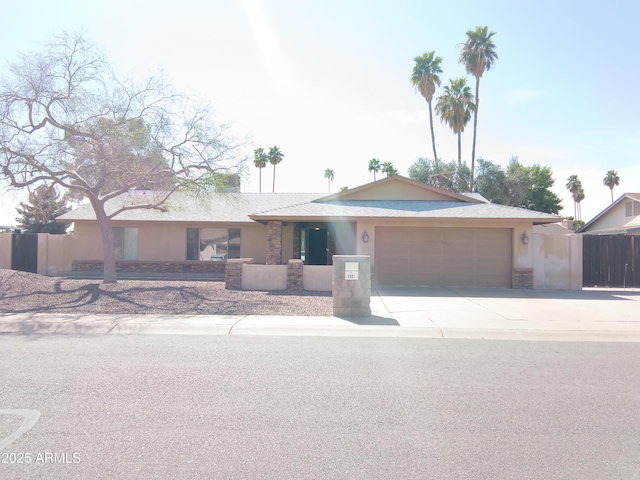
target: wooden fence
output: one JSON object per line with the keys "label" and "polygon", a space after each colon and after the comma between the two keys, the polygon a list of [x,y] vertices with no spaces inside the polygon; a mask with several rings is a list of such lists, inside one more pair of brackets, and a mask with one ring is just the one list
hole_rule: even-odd
{"label": "wooden fence", "polygon": [[640,288],[640,236],[637,241],[635,236],[629,235],[583,235],[583,287],[629,287]]}

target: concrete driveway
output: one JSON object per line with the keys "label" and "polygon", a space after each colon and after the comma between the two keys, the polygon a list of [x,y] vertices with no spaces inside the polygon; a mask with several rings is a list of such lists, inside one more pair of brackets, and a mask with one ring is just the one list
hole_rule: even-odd
{"label": "concrete driveway", "polygon": [[372,315],[383,323],[383,319],[392,319],[396,325],[408,328],[440,329],[442,337],[524,338],[552,336],[559,339],[577,336],[584,339],[640,340],[640,289],[584,289],[580,291],[545,290],[488,289],[456,287],[372,287]]}

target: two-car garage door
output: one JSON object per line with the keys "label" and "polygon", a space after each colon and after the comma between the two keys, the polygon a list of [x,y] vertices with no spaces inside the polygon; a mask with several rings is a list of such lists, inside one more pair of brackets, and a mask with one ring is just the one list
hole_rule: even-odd
{"label": "two-car garage door", "polygon": [[377,283],[381,285],[473,286],[494,287],[512,287],[512,229],[482,228],[397,227],[375,227],[375,278]]}

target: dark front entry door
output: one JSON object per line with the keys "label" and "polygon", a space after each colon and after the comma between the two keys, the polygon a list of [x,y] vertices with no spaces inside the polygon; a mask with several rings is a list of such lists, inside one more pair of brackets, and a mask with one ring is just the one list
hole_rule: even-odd
{"label": "dark front entry door", "polygon": [[307,264],[312,265],[327,265],[328,230],[325,228],[319,228],[317,229],[313,228],[308,230],[308,254],[307,256],[308,260]]}

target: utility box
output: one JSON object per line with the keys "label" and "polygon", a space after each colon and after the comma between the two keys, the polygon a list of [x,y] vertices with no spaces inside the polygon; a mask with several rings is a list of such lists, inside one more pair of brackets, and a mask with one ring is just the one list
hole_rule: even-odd
{"label": "utility box", "polygon": [[370,257],[365,255],[334,255],[333,260],[333,279],[332,283],[333,295],[333,316],[340,317],[364,317],[371,316],[370,300],[371,296],[371,270]]}

